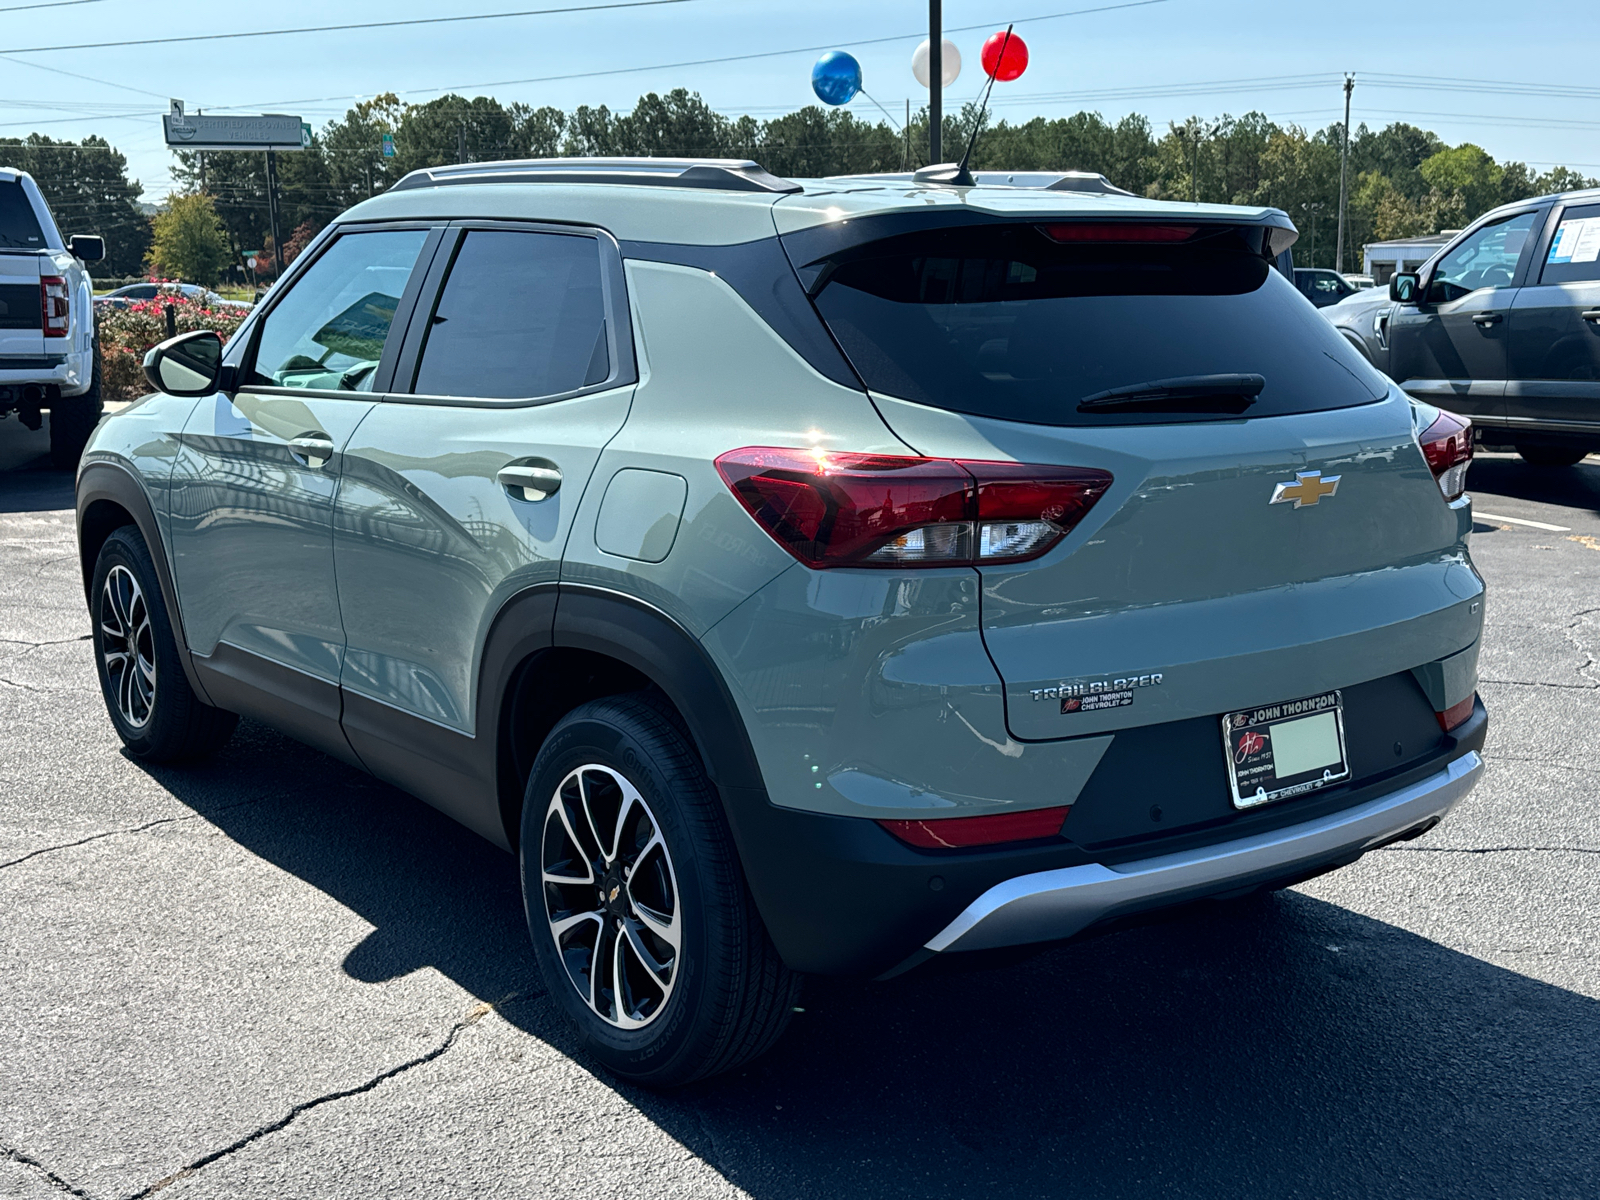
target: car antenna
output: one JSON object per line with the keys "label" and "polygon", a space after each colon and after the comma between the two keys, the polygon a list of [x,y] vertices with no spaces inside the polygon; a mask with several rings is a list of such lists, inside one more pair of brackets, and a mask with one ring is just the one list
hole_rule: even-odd
{"label": "car antenna", "polygon": [[956,186],[975,186],[976,181],[969,171],[969,164],[976,142],[985,122],[989,97],[1004,59],[1014,25],[1008,24],[995,64],[995,71],[989,77],[980,105],[980,110],[962,157],[950,182]]}

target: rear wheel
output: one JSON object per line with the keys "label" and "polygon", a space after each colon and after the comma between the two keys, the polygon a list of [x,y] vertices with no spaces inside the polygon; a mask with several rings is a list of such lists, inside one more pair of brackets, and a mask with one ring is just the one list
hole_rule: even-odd
{"label": "rear wheel", "polygon": [[239,717],[203,703],[189,685],[149,551],[135,526],[115,529],[100,550],[91,588],[91,613],[96,664],[108,712],[118,735],[134,757],[157,763],[205,757],[220,748],[232,734]]}
{"label": "rear wheel", "polygon": [[716,793],[670,707],[649,692],[594,700],[562,718],[539,751],[524,798],[520,858],[527,920],[544,981],[588,1052],[615,1074],[656,1086],[674,1086],[730,1069],[768,1050],[785,1029],[798,995],[799,978],[780,961],[749,895]]}
{"label": "rear wheel", "polygon": [[1524,461],[1531,465],[1545,467],[1567,467],[1575,465],[1588,455],[1589,450],[1547,446],[1517,445],[1517,452]]}
{"label": "rear wheel", "polygon": [[52,464],[60,470],[75,470],[88,440],[103,412],[101,367],[98,340],[92,348],[92,380],[90,388],[80,396],[58,398],[51,403],[50,424],[50,441]]}

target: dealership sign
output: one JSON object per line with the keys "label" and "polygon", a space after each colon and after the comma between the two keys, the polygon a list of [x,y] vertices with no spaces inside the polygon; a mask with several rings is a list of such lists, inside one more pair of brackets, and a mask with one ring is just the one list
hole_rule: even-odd
{"label": "dealership sign", "polygon": [[179,149],[249,151],[258,150],[295,151],[308,148],[310,129],[298,116],[276,114],[244,116],[223,116],[204,114],[185,114],[182,101],[174,100],[169,114],[163,117],[166,144]]}

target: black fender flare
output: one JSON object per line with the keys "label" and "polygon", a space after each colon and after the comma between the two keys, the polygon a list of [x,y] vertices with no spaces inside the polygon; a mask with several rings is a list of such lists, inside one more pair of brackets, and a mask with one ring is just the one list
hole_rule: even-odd
{"label": "black fender flare", "polygon": [[205,703],[212,703],[191,661],[189,646],[168,557],[151,502],[142,484],[133,472],[118,462],[96,459],[81,466],[76,485],[76,515],[80,562],[83,576],[86,602],[92,609],[93,599],[90,594],[96,561],[85,548],[86,520],[96,502],[110,502],[129,514],[151,553],[163,599],[178,644],[179,658],[190,686]]}

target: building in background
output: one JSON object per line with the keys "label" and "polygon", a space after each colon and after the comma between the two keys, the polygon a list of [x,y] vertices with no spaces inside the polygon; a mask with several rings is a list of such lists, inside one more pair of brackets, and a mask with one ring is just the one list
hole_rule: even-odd
{"label": "building in background", "polygon": [[1416,270],[1461,231],[1447,230],[1437,234],[1365,244],[1363,248],[1363,273],[1371,277],[1377,286],[1386,286],[1390,278],[1398,272]]}

